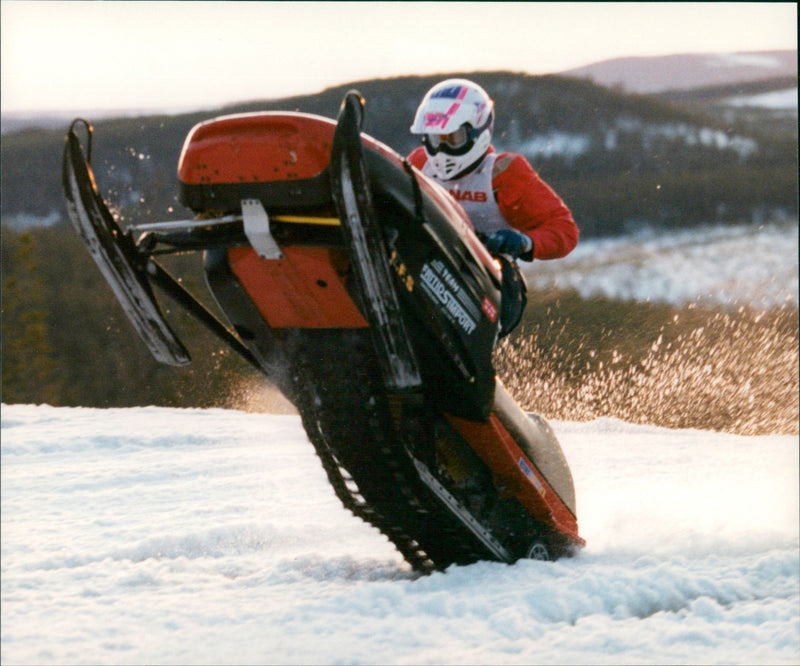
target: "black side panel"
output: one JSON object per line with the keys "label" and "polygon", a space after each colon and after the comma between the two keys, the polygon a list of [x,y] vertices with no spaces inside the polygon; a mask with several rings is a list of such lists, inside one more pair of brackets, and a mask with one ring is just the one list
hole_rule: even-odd
{"label": "black side panel", "polygon": [[[66,135],[62,166],[62,176],[66,207],[71,220],[132,324],[157,361],[171,365],[184,365],[190,361],[189,354],[165,320],[156,301],[147,276],[147,257],[139,255],[131,238],[122,232],[98,192],[90,165],[92,128],[85,120],[75,120]],[[74,128],[80,122],[87,127],[88,153],[85,158]]]}
{"label": "black side panel", "polygon": [[398,292],[426,386],[432,389],[431,396],[444,411],[471,419],[486,418],[491,410],[495,385],[495,372],[492,363],[492,352],[498,332],[499,318],[490,319],[486,311],[490,306],[499,309],[500,295],[490,276],[472,255],[460,234],[437,204],[415,186],[415,173],[402,170],[378,153],[367,149],[365,159],[372,187],[373,201],[390,253],[392,267],[399,285]]}

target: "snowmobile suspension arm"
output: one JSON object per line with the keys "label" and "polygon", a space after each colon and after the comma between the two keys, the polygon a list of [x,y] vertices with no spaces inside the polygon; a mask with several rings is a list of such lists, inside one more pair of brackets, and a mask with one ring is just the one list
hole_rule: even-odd
{"label": "snowmobile suspension arm", "polygon": [[[242,222],[244,218],[240,215],[233,214],[216,218],[155,222],[131,225],[127,228],[133,233],[138,233],[154,231],[189,231],[193,229],[214,226],[223,226]],[[340,225],[339,218],[327,217],[291,215],[277,215],[272,217],[273,220],[286,223],[307,223],[336,226]]]}
{"label": "snowmobile suspension arm", "polygon": [[[219,217],[187,220],[161,221],[131,225],[127,227],[126,232],[131,238],[139,253],[147,255],[164,254],[189,250],[202,250],[221,244],[231,246],[238,243],[245,244],[250,240],[245,227],[244,214],[230,214]],[[275,215],[270,217],[271,221],[286,224],[307,224],[324,227],[340,226],[339,218],[301,215]],[[172,249],[155,249],[158,244],[170,246]]]}
{"label": "snowmobile suspension arm", "polygon": [[224,323],[198,300],[165,269],[156,260],[150,257],[147,264],[147,270],[150,280],[188,311],[195,319],[228,345],[256,369],[265,374],[267,373],[252,353]]}

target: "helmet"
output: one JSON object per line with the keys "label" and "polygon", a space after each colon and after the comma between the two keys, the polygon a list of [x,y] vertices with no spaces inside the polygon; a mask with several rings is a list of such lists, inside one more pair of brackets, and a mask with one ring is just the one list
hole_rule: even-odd
{"label": "helmet", "polygon": [[449,79],[439,83],[429,90],[418,107],[410,132],[422,136],[422,141],[428,155],[428,161],[435,175],[443,180],[450,180],[460,175],[484,156],[490,145],[494,120],[494,103],[485,91],[478,85],[466,79]]}

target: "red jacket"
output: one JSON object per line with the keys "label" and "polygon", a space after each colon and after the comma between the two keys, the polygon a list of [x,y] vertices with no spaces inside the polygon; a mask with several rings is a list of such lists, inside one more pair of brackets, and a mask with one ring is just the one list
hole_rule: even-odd
{"label": "red jacket", "polygon": [[[501,212],[510,226],[530,236],[534,246],[533,259],[556,259],[568,255],[578,243],[579,231],[570,210],[560,198],[539,176],[522,155],[511,153],[501,153],[496,159],[492,175],[492,189]],[[407,157],[412,165],[421,169],[427,160],[427,154],[421,145]],[[446,189],[448,182],[458,183],[458,178],[452,181],[440,182]]]}

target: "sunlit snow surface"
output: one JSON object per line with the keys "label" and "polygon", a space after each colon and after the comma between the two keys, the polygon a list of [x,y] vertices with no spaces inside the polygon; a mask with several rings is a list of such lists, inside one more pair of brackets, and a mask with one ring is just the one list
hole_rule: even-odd
{"label": "sunlit snow surface", "polygon": [[222,410],[52,408],[45,406],[2,406],[2,663],[413,663],[797,663],[800,658],[797,439],[791,436],[746,437],[698,431],[636,426],[613,420],[553,424],[575,476],[581,529],[589,545],[578,557],[557,562],[481,563],[419,578],[380,534],[341,509],[296,416],[261,415]]}

